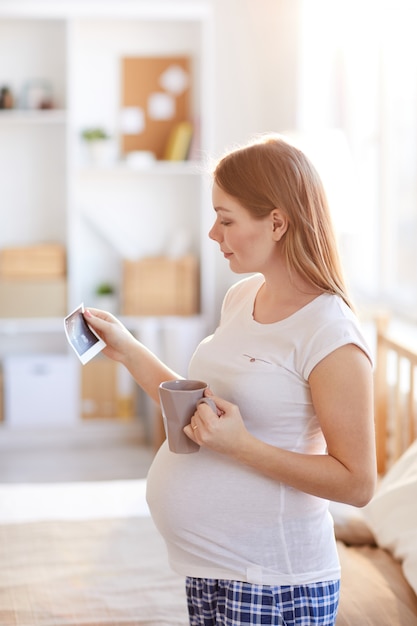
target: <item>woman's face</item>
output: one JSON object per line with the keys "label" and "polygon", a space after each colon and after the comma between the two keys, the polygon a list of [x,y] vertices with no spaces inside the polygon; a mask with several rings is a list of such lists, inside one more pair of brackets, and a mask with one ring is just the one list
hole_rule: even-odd
{"label": "woman's face", "polygon": [[225,257],[229,262],[231,270],[237,273],[250,273],[257,272],[264,273],[271,262],[276,259],[277,251],[274,222],[275,209],[267,217],[260,219],[253,218],[247,209],[241,205],[239,201],[222,190],[215,182],[212,190],[213,206],[216,213],[216,220],[209,233],[209,237],[218,243]]}

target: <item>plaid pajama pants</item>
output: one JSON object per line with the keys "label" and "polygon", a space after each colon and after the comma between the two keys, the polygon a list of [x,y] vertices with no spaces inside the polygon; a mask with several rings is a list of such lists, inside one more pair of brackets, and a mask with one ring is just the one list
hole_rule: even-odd
{"label": "plaid pajama pants", "polygon": [[186,589],[190,626],[246,626],[251,625],[288,626],[334,626],[335,622],[339,598],[340,580],[297,586],[273,586],[252,584],[238,581],[205,579],[186,577]]}

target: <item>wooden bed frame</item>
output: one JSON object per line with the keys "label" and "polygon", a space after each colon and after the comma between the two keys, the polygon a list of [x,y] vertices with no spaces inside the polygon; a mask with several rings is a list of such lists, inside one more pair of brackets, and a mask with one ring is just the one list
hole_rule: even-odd
{"label": "wooden bed frame", "polygon": [[[341,594],[336,626],[417,626],[417,595],[405,577],[401,562],[393,557],[391,552],[377,545],[374,537],[366,523],[360,508],[339,520],[335,519],[335,531],[342,571]],[[376,341],[376,358],[374,382],[375,412],[375,428],[378,472],[381,479],[408,447],[415,441],[417,432],[416,386],[417,354],[390,335],[388,316],[379,316],[375,321]]]}
{"label": "wooden bed frame", "polygon": [[376,321],[376,362],[374,391],[375,395],[375,420],[378,474],[383,475],[416,438],[417,428],[416,374],[417,370],[417,354],[389,336],[389,316],[379,316]]}

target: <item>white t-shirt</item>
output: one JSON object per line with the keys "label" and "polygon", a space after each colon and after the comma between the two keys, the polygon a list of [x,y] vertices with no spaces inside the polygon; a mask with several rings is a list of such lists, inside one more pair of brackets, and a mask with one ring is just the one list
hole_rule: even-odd
{"label": "white t-shirt", "polygon": [[[195,454],[172,454],[164,442],[149,471],[147,497],[153,519],[166,542],[171,566],[179,573],[187,576],[237,580],[269,585],[295,585],[338,579],[340,571],[331,516],[328,511],[328,501],[305,493],[262,475],[255,470],[230,460],[227,456],[202,448]],[[369,357],[369,351],[353,313],[337,295],[321,295],[286,319],[272,324],[260,324],[253,319],[254,301],[264,276],[254,275],[239,282],[231,288],[225,298],[219,328],[199,345],[192,358],[189,369],[189,378],[207,381],[214,393],[238,405],[247,428],[256,437],[275,446],[302,453],[324,454],[326,445],[312,404],[308,378],[315,365],[332,351],[348,343],[357,344]]]}

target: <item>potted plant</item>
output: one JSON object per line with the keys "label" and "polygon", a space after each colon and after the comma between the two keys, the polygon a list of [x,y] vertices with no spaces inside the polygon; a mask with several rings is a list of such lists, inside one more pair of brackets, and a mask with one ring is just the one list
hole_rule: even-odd
{"label": "potted plant", "polygon": [[110,135],[101,127],[88,127],[81,131],[81,137],[87,147],[88,155],[88,159],[91,164],[98,165],[103,165],[110,162],[111,158],[110,152]]}
{"label": "potted plant", "polygon": [[117,312],[117,296],[114,288],[112,284],[107,282],[103,282],[98,284],[95,290],[96,302],[97,308],[116,314]]}

